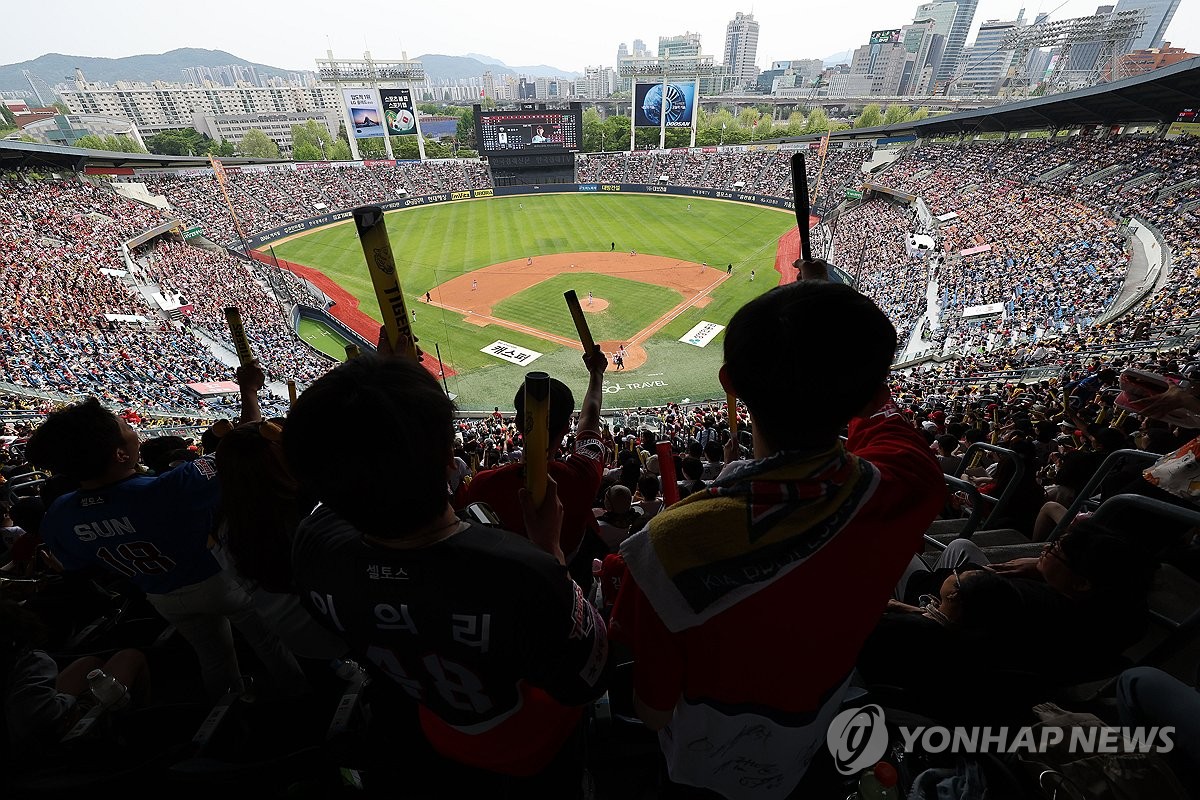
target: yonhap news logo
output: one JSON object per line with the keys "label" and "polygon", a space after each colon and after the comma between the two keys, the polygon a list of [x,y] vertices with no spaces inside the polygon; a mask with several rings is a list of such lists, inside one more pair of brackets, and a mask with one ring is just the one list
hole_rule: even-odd
{"label": "yonhap news logo", "polygon": [[[1065,727],[1040,723],[1036,726],[996,727],[896,726],[899,747],[904,753],[1005,754],[1038,754],[1065,747],[1071,754],[1093,754],[1169,753],[1173,751],[1176,730],[1173,726],[1153,727],[1114,727],[1103,725],[1077,725]],[[882,760],[888,751],[890,738],[883,709],[876,704],[844,710],[833,719],[827,731],[826,740],[838,771],[845,776],[858,774]]]}
{"label": "yonhap news logo", "polygon": [[845,776],[857,774],[879,762],[887,752],[888,738],[883,709],[879,705],[872,704],[859,708],[846,709],[834,718],[827,731],[827,743],[838,771]]}

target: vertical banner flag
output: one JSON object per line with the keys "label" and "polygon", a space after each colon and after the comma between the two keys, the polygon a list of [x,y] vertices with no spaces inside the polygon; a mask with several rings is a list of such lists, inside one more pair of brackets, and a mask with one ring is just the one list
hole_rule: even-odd
{"label": "vertical banner flag", "polygon": [[821,139],[818,156],[823,161],[827,155],[829,144],[829,132],[826,132],[825,136]]}
{"label": "vertical banner flag", "polygon": [[353,134],[356,139],[374,138],[383,137],[385,133],[382,114],[377,103],[375,90],[370,88],[343,88],[343,94],[353,129]]}
{"label": "vertical banner flag", "polygon": [[689,128],[692,124],[694,109],[696,83],[668,83],[665,88],[660,82],[653,84],[639,84],[635,85],[634,112],[634,123],[636,127],[660,127],[662,118],[665,114],[667,128]]}
{"label": "vertical banner flag", "polygon": [[416,133],[416,118],[410,91],[406,89],[381,89],[380,94],[387,131],[389,135],[407,135]]}

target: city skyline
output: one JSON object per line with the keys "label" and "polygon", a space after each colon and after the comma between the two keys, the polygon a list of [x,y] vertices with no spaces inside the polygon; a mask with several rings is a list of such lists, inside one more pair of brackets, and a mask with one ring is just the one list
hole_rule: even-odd
{"label": "city skyline", "polygon": [[[801,9],[783,0],[691,8],[687,16],[622,0],[613,0],[604,16],[587,15],[587,37],[572,35],[573,20],[560,14],[541,17],[490,14],[482,3],[464,0],[458,19],[488,18],[488,26],[449,26],[437,9],[405,8],[402,12],[375,0],[365,0],[357,8],[373,23],[366,33],[356,19],[327,18],[318,4],[305,0],[284,4],[272,1],[241,9],[243,24],[214,26],[200,34],[193,28],[165,26],[133,41],[119,19],[106,17],[95,5],[77,0],[62,0],[54,13],[71,17],[79,24],[60,28],[44,26],[37,8],[21,5],[8,10],[9,30],[54,31],[53,38],[25,36],[5,40],[4,53],[13,64],[51,52],[112,58],[189,47],[222,49],[248,60],[290,70],[310,70],[330,47],[338,57],[359,57],[366,48],[378,57],[395,58],[401,55],[482,53],[513,66],[544,64],[582,74],[588,66],[614,65],[618,45],[641,38],[654,53],[659,38],[691,32],[700,34],[703,52],[723,60],[726,27],[737,12],[752,13],[760,28],[755,66],[765,70],[773,60],[826,57],[858,48],[874,29],[898,28],[911,22],[918,3],[859,0],[852,15],[841,9]],[[1067,0],[1048,8],[1007,0],[980,0],[966,42],[972,42],[981,23],[991,19],[1015,19],[1023,7],[1027,20],[1044,11],[1053,11],[1052,19],[1091,15],[1096,9],[1096,0]],[[1200,3],[1181,3],[1165,38],[1177,47],[1200,47]],[[149,18],[159,12],[139,1],[120,15],[125,21],[143,5]]]}

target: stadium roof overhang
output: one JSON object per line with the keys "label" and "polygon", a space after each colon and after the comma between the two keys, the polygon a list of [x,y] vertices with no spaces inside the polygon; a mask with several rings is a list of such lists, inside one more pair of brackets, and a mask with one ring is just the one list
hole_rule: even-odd
{"label": "stadium roof overhang", "polygon": [[[1087,125],[1115,125],[1164,124],[1175,120],[1182,108],[1200,108],[1200,58],[1195,58],[1138,76],[1074,91],[981,109],[936,116],[924,120],[836,132],[831,137],[838,139],[874,138],[913,135],[924,138],[996,132],[1015,132],[1053,128],[1063,129]],[[818,134],[801,138],[808,141],[820,138]]]}
{"label": "stadium roof overhang", "polygon": [[[205,167],[209,165],[207,157],[175,156],[125,153],[68,147],[0,139],[0,170],[27,167],[57,168],[83,171],[84,167],[167,168]],[[249,164],[277,163],[281,162],[246,158],[222,158],[221,163],[232,166]]]}

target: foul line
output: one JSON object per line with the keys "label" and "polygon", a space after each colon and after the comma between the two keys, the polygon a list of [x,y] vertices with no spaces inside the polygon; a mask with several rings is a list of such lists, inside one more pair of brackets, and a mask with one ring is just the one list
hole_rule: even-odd
{"label": "foul line", "polygon": [[465,321],[484,320],[496,325],[558,343],[567,346],[573,347],[582,351],[582,346],[579,341],[560,336],[518,323],[484,314],[478,314],[472,311],[434,301],[430,305],[463,315]]}
{"label": "foul line", "polygon": [[731,276],[727,273],[721,273],[716,280],[707,287],[694,295],[691,299],[686,300],[670,312],[657,320],[647,328],[637,334],[630,340],[630,344],[639,344],[649,338],[675,319],[685,311],[694,306],[696,302],[708,295],[718,286]]}
{"label": "foul line", "polygon": [[[464,319],[468,321],[481,319],[505,328],[524,333],[582,351],[582,346],[578,339],[564,337],[518,323],[488,315],[478,314],[472,311],[435,301],[425,305],[439,308],[463,315]],[[721,273],[711,284],[684,301],[628,340],[629,344],[640,344],[656,333],[713,291],[718,286],[730,277],[727,273]]]}

